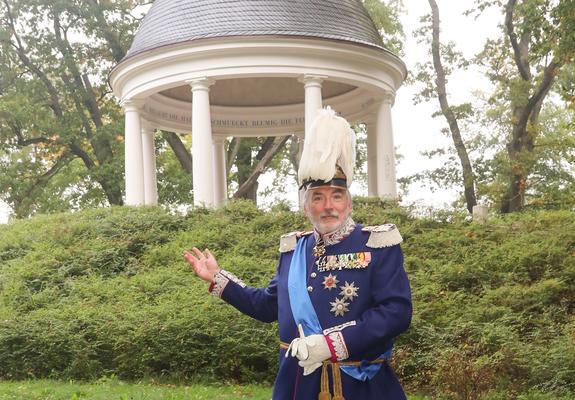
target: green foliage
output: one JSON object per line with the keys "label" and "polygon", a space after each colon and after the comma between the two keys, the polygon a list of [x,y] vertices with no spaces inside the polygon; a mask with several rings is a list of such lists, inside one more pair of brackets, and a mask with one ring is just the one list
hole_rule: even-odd
{"label": "green foliage", "polygon": [[0,176],[1,199],[10,205],[16,216],[28,216],[38,212],[54,212],[113,204],[122,204],[123,176],[117,172],[123,170],[122,116],[117,102],[110,96],[107,78],[112,65],[124,57],[139,18],[130,14],[137,11],[137,2],[129,0],[106,2],[20,0],[0,3]]}
{"label": "green foliage", "polygon": [[[156,208],[116,208],[40,217],[2,228],[0,243],[0,350],[0,375],[5,378],[54,377],[86,379],[114,373],[123,378],[135,379],[147,376],[168,376],[182,379],[200,375],[208,377],[223,376],[237,381],[271,379],[277,350],[276,330],[244,318],[238,321],[237,312],[208,297],[205,284],[195,279],[181,259],[182,250],[193,245],[211,247],[220,258],[223,266],[241,275],[253,285],[265,285],[273,275],[279,235],[293,225],[295,216],[292,212],[263,213],[248,202],[238,202],[216,212],[199,210],[187,217],[170,215]],[[236,320],[234,337],[229,335],[227,323]]]}
{"label": "green foliage", "polygon": [[[174,153],[169,147],[165,139],[159,135],[155,135],[156,165],[158,200],[159,204],[170,207],[177,208],[178,205],[187,204],[193,204],[192,188],[193,186],[192,175],[182,168],[177,159]],[[191,134],[186,138],[180,138],[189,149],[191,144]]]}
{"label": "green foliage", "polygon": [[[492,22],[501,26],[500,36],[486,41],[483,51],[470,60],[464,59],[453,43],[441,44],[440,53],[446,74],[471,66],[476,68],[493,83],[491,93],[474,93],[469,96],[474,101],[452,107],[473,167],[477,196],[481,202],[506,212],[525,208],[572,209],[575,172],[573,133],[575,118],[573,76],[575,17],[575,4],[572,0],[550,2],[535,0],[511,2],[481,0],[475,2],[474,9],[466,13],[479,17],[488,8],[495,7],[501,11],[501,20]],[[423,171],[403,179],[404,183],[419,181],[432,188],[461,186],[462,177],[454,149],[435,149],[428,153],[430,158],[440,153],[447,154],[444,164],[432,170]],[[429,61],[416,65],[414,76],[411,80],[419,86],[414,103],[437,99],[436,72],[430,56]],[[429,15],[422,18],[422,26],[414,33],[420,42],[430,46],[431,20]],[[512,10],[509,21],[505,20],[505,10]],[[550,65],[556,65],[557,69],[550,73]],[[517,42],[517,47],[511,46],[512,39]],[[442,132],[449,134],[449,130],[445,127]]]}
{"label": "green foliage", "polygon": [[[183,250],[192,246],[209,247],[223,266],[253,286],[265,286],[274,274],[279,236],[285,232],[310,228],[303,215],[280,205],[265,213],[249,202],[236,200],[217,210],[198,209],[186,215],[172,215],[158,208],[112,208],[36,217],[0,227],[0,379],[56,378],[61,379],[95,379],[110,375],[133,380],[151,378],[169,381],[222,381],[272,383],[277,369],[277,326],[254,321],[224,303],[207,295],[206,284],[194,277],[181,255]],[[413,219],[407,210],[372,198],[355,198],[354,219],[365,224],[396,223],[404,236],[405,265],[413,288],[414,311],[412,327],[397,340],[393,365],[410,392],[456,399],[503,399],[512,396],[524,399],[572,398],[575,393],[575,214],[564,211],[541,211],[494,218],[482,225],[470,223],[460,214],[436,214],[433,219]]]}
{"label": "green foliage", "polygon": [[530,389],[541,390],[565,396],[573,393],[573,361],[575,293],[575,218],[572,212],[538,213],[492,220],[488,225],[460,223],[431,227],[413,225],[403,234],[408,237],[403,247],[414,296],[414,320],[410,331],[400,338],[398,353],[402,374],[437,393],[458,399],[479,399],[497,392],[527,393]]}
{"label": "green foliage", "polygon": [[399,55],[403,55],[403,44],[405,37],[403,29],[400,20],[400,15],[403,11],[403,4],[402,0],[362,0],[364,6],[368,12],[375,25],[379,30],[385,45],[389,50]]}

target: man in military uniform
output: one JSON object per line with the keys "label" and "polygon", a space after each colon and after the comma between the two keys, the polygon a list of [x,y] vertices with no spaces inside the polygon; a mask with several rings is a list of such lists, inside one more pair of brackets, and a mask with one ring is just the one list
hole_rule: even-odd
{"label": "man in military uniform", "polygon": [[402,240],[397,228],[390,224],[374,227],[363,227],[352,220],[352,202],[348,187],[351,182],[355,160],[355,135],[349,124],[330,109],[320,111],[305,142],[298,177],[304,190],[304,212],[314,227],[314,231],[284,235],[280,242],[280,260],[275,276],[266,288],[250,288],[234,275],[221,269],[208,249],[203,252],[193,247],[193,253],[185,251],[184,256],[199,277],[209,282],[211,294],[220,297],[245,314],[264,322],[279,321],[280,351],[280,365],[273,392],[273,400],[325,400],[406,399],[405,395],[388,362],[394,339],[409,327],[412,312],[409,282],[403,268],[403,258],[399,244]]}

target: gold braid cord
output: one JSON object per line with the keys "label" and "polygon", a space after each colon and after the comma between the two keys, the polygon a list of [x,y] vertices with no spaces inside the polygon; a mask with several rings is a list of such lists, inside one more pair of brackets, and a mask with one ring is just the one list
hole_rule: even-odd
{"label": "gold braid cord", "polygon": [[[340,366],[358,366],[362,363],[358,361],[348,361],[334,362],[327,360],[322,362],[322,366],[320,392],[318,396],[318,400],[344,400]],[[333,390],[333,397],[330,391],[329,378],[329,374],[328,369],[331,369],[332,374]],[[385,363],[388,359],[376,359],[378,360],[371,361],[370,364],[376,364]],[[289,345],[286,343],[280,342],[280,348],[287,349]]]}

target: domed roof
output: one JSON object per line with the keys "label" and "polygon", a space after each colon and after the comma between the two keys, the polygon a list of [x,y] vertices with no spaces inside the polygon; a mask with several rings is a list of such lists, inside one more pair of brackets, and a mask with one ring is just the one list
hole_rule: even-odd
{"label": "domed roof", "polygon": [[159,47],[199,39],[238,36],[287,36],[332,39],[373,46],[383,49],[381,37],[360,0],[155,0],[151,8],[139,27],[127,57]]}

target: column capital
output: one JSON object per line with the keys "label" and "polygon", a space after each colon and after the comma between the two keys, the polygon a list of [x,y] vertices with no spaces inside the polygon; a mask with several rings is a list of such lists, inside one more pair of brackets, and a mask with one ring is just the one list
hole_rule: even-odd
{"label": "column capital", "polygon": [[383,102],[381,97],[374,96],[369,98],[369,99],[361,104],[361,108],[363,112],[363,116],[362,121],[367,124],[372,124],[376,122],[379,108]]}
{"label": "column capital", "polygon": [[201,90],[208,91],[210,86],[212,86],[215,82],[215,80],[211,78],[205,77],[201,77],[192,79],[184,81],[191,87],[192,92],[197,90]]}
{"label": "column capital", "polygon": [[133,99],[129,98],[127,99],[122,99],[120,102],[121,107],[123,108],[125,112],[137,111],[141,111],[141,110],[145,104],[146,101],[143,99]]}
{"label": "column capital", "polygon": [[363,121],[368,127],[371,126],[375,125],[377,122],[377,113],[375,112],[371,112],[367,114],[364,116]]}
{"label": "column capital", "polygon": [[143,119],[141,121],[141,128],[143,133],[150,133],[148,134],[154,133],[155,127],[150,121]]}
{"label": "column capital", "polygon": [[328,76],[322,75],[305,74],[297,78],[299,82],[303,83],[305,88],[310,87],[321,87],[322,82],[328,78]]}
{"label": "column capital", "polygon": [[384,102],[382,103],[393,105],[395,100],[395,93],[394,93],[390,91],[387,91],[383,93],[383,94],[380,98],[381,102]]}

